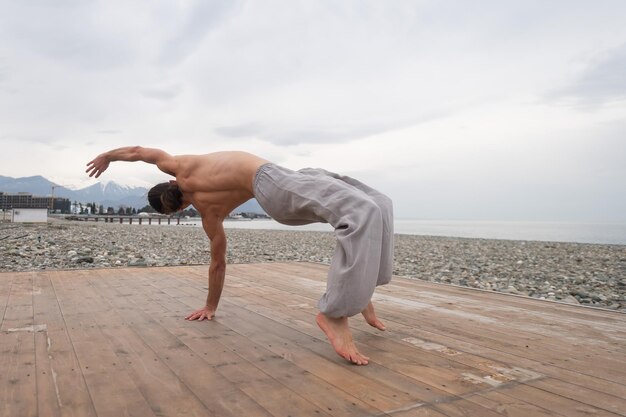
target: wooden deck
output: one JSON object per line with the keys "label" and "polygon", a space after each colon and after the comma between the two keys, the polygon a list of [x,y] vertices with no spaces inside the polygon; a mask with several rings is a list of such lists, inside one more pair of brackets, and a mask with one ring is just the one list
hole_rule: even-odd
{"label": "wooden deck", "polygon": [[187,322],[182,317],[205,301],[207,266],[14,273],[0,273],[0,417],[55,416],[218,416],[222,417],[275,416],[479,416],[626,416],[626,314],[401,279],[377,290],[374,301],[389,330],[383,333],[368,327],[360,317],[351,320],[358,347],[372,359],[368,367],[351,366],[336,355],[314,322],[316,301],[324,289],[327,266],[304,263],[229,265],[225,292],[215,321]]}

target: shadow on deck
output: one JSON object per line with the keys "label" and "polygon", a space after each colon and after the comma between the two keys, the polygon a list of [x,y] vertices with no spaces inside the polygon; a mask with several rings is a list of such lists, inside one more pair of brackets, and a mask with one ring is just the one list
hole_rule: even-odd
{"label": "shadow on deck", "polygon": [[316,301],[324,290],[327,266],[306,263],[230,265],[218,314],[213,322],[187,322],[182,317],[204,304],[207,290],[207,266],[10,273],[0,274],[0,416],[70,415],[83,416],[343,416],[605,416],[626,415],[626,315],[619,313],[396,278],[390,285],[378,288],[374,300],[378,314],[389,330],[379,333],[358,317],[350,320],[359,349],[371,358],[369,367],[351,366],[336,355],[315,323]]}

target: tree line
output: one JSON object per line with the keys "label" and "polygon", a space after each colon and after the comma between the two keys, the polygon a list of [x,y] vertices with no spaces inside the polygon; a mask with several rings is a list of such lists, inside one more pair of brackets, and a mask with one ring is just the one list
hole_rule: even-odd
{"label": "tree line", "polygon": [[[122,215],[129,216],[136,215],[143,212],[152,214],[157,213],[149,204],[139,209],[132,207],[120,205],[116,209],[110,206],[105,208],[103,204],[89,203],[84,204],[75,201],[74,206],[79,214],[115,215]],[[191,207],[180,212],[173,214],[174,217],[183,217],[187,216],[192,217],[199,217],[199,213],[192,207]]]}

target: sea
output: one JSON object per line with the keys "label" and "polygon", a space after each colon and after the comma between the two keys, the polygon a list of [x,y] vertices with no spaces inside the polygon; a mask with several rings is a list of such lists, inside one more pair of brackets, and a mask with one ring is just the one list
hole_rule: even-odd
{"label": "sea", "polygon": [[[422,220],[396,219],[394,223],[394,230],[396,234],[492,239],[562,242],[567,242],[626,245],[626,223],[576,223],[513,221]],[[317,223],[300,226],[287,226],[270,219],[255,219],[253,220],[226,220],[223,226],[227,229],[286,230],[321,231],[333,231],[332,227],[327,224]],[[190,219],[180,223],[192,226],[200,226],[201,222],[197,219]]]}

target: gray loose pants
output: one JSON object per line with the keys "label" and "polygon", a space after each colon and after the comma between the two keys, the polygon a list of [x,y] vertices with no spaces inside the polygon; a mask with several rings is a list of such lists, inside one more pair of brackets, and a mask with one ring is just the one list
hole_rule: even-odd
{"label": "gray loose pants", "polygon": [[329,223],[334,227],[337,243],[328,275],[326,292],[319,301],[318,306],[321,312],[331,317],[352,316],[359,313],[367,306],[377,285],[383,285],[391,280],[393,265],[393,214],[392,201],[381,193],[354,179],[320,169],[306,168],[295,172],[271,163],[262,165],[257,171],[253,187],[254,194],[261,207],[275,220],[286,225],[300,225],[317,222]]}

